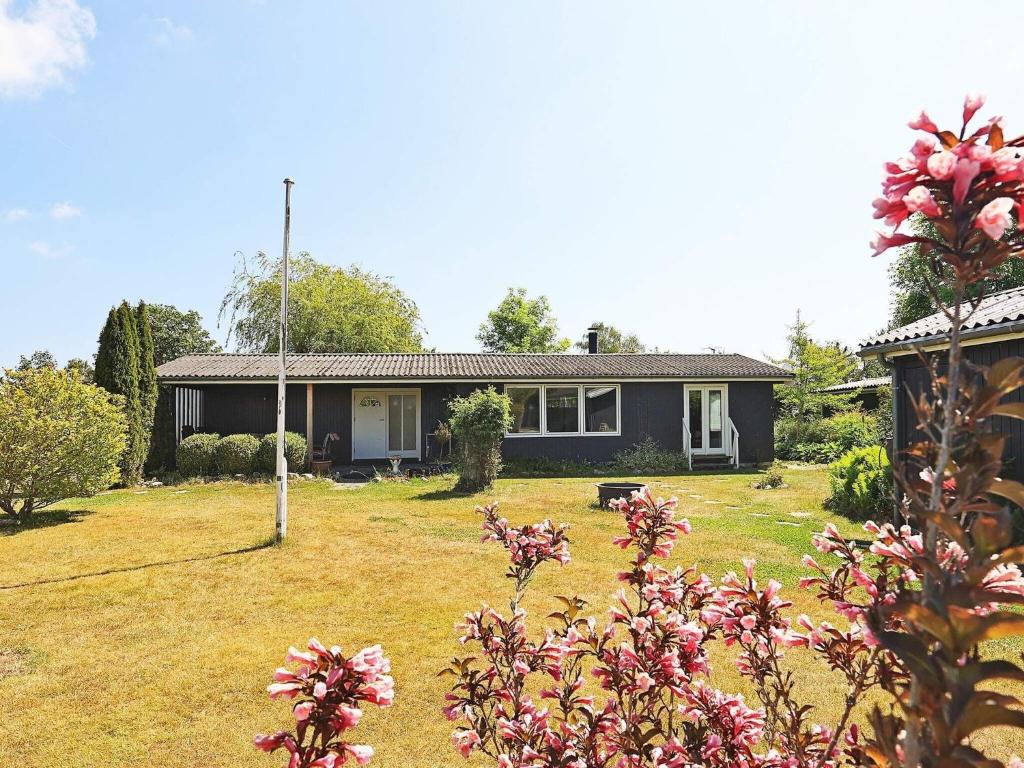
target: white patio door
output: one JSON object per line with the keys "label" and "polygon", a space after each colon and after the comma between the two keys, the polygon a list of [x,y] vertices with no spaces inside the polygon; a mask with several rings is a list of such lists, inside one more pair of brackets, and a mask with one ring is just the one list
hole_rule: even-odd
{"label": "white patio door", "polygon": [[726,385],[686,385],[684,389],[684,419],[690,430],[691,438],[691,450],[694,455],[727,455],[729,434],[727,430],[728,408],[728,391]]}
{"label": "white patio door", "polygon": [[393,456],[400,456],[404,458],[419,458],[420,428],[420,390],[361,390],[353,390],[352,401],[353,424],[352,431],[352,460],[383,459]]}

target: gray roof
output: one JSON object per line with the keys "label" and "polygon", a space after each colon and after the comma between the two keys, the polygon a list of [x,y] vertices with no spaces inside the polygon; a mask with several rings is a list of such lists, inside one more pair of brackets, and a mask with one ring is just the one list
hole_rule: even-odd
{"label": "gray roof", "polygon": [[[293,354],[288,356],[287,377],[294,379],[352,380],[359,381],[379,379],[435,380],[452,379],[487,381],[492,379],[683,378],[733,379],[754,378],[790,379],[790,374],[779,367],[738,354],[502,354],[480,353],[360,353],[356,354]],[[277,354],[211,353],[188,355],[157,367],[158,378],[165,381],[212,380],[276,381],[278,360]]]}
{"label": "gray roof", "polygon": [[821,389],[820,392],[847,392],[860,390],[863,391],[871,391],[876,390],[880,387],[892,385],[890,377],[876,377],[847,382],[829,386]]}
{"label": "gray roof", "polygon": [[[971,317],[960,326],[965,337],[976,337],[1008,332],[1022,332],[1024,328],[1017,326],[1024,318],[1024,286],[999,292],[984,297]],[[905,347],[915,344],[945,341],[951,329],[951,322],[941,313],[936,313],[910,324],[886,332],[865,342],[860,349],[860,354],[880,352],[897,347]]]}

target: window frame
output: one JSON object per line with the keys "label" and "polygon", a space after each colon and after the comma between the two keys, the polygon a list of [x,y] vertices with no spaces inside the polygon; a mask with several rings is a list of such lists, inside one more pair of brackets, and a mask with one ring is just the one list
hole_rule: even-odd
{"label": "window frame", "polygon": [[545,408],[544,385],[531,383],[515,383],[517,384],[505,385],[503,392],[507,395],[509,394],[509,389],[517,389],[538,390],[538,432],[512,432],[506,431],[505,436],[509,438],[526,438],[539,437],[544,435],[545,421]]}
{"label": "window frame", "polygon": [[[521,388],[539,390],[540,401],[539,406],[540,423],[538,432],[506,432],[505,438],[516,439],[574,437],[620,437],[622,433],[621,387],[620,383],[596,382],[540,382],[525,381],[505,384],[504,391],[507,395],[510,389]],[[587,388],[614,388],[616,400],[616,430],[604,432],[598,431],[590,432],[585,430],[585,400]],[[577,390],[577,429],[573,432],[549,432],[547,425],[547,388],[573,388]]]}
{"label": "window frame", "polygon": [[[621,436],[621,388],[619,384],[581,384],[581,390],[580,409],[581,433],[585,436]],[[615,391],[615,420],[616,426],[615,430],[609,431],[586,431],[586,390],[590,388],[609,388]]]}

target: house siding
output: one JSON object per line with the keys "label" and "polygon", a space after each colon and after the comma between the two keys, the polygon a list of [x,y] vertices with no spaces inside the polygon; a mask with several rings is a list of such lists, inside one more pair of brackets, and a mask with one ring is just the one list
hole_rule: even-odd
{"label": "house siding", "polygon": [[[924,436],[917,428],[917,421],[911,398],[916,398],[930,386],[929,371],[916,355],[894,357],[893,382],[894,399],[897,411],[894,427],[894,443],[901,451]],[[1020,420],[997,417],[990,421],[989,430],[1005,435],[1007,439],[1004,451],[1005,477],[1024,481],[1024,464],[1017,457],[1024,457],[1024,424]],[[976,365],[989,366],[1006,357],[1024,357],[1024,339],[1016,339],[962,347],[965,359]],[[1018,390],[1003,398],[1003,402],[1021,402],[1024,398],[1024,391]]]}
{"label": "house siding", "polygon": [[755,464],[771,462],[774,458],[774,390],[771,382],[729,382],[729,415],[735,424],[740,436],[740,454],[739,459],[741,464]]}
{"label": "house siding", "polygon": [[[620,386],[620,435],[610,436],[551,436],[504,439],[501,452],[506,459],[537,457],[602,462],[611,461],[615,455],[649,435],[665,449],[678,450],[682,448],[683,384],[678,381],[659,382],[623,382]],[[276,430],[276,384],[208,384],[194,386],[204,393],[202,430],[223,435],[238,433],[267,434]],[[729,413],[740,433],[741,463],[767,462],[773,458],[772,384],[768,382],[731,382],[729,386]],[[340,439],[331,446],[334,460],[342,464],[352,463],[352,384],[313,384],[313,446],[320,446],[329,432],[337,433]],[[428,382],[381,386],[381,389],[418,388],[421,396],[421,457],[437,457],[439,447],[430,436],[438,422],[449,419],[448,402],[454,397],[467,395],[475,389],[489,386],[487,381],[473,382]],[[290,384],[287,391],[286,428],[306,436],[306,384]],[[372,385],[355,385],[359,389],[373,389]],[[505,386],[498,384],[495,388],[502,392]]]}

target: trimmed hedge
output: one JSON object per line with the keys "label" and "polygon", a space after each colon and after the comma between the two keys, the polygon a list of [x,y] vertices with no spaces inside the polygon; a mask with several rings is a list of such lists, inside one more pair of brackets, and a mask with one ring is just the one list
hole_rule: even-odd
{"label": "trimmed hedge", "polygon": [[185,477],[207,476],[213,472],[215,466],[214,457],[214,450],[220,438],[218,434],[194,434],[181,441],[176,450],[176,463],[178,471]]}
{"label": "trimmed hedge", "polygon": [[[289,472],[301,472],[305,467],[308,456],[308,449],[306,440],[302,435],[292,432],[285,432],[285,454]],[[259,471],[273,475],[276,471],[276,458],[277,434],[267,434],[259,442],[256,464]]]}
{"label": "trimmed hedge", "polygon": [[220,474],[229,475],[250,475],[255,472],[257,453],[261,444],[257,438],[249,434],[233,434],[222,438],[217,442],[214,451],[214,459],[216,467]]}
{"label": "trimmed hedge", "polygon": [[893,476],[889,460],[884,449],[879,447],[860,447],[851,450],[829,466],[830,497],[826,501],[826,507],[853,520],[886,519],[891,515],[893,502]]}

